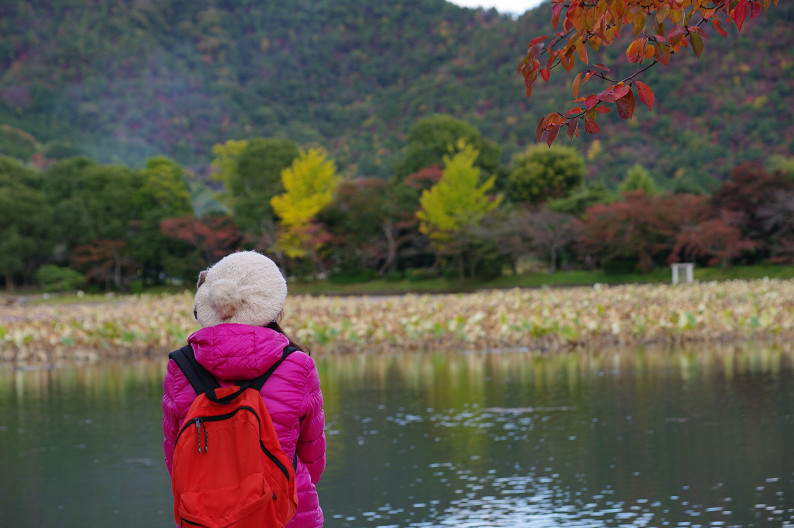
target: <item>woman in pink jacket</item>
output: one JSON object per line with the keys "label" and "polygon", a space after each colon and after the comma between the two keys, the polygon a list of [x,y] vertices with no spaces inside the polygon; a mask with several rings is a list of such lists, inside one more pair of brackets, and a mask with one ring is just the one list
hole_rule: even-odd
{"label": "woman in pink jacket", "polygon": [[[301,349],[282,332],[277,322],[286,301],[287,286],[278,268],[269,258],[251,251],[231,254],[200,274],[195,300],[194,315],[202,328],[187,338],[197,361],[215,376],[223,386],[260,376],[281,357],[284,348],[289,344]],[[317,369],[310,355],[302,350],[289,355],[275,370],[263,387],[261,393],[272,419],[283,451],[291,457],[294,453],[297,459],[296,484],[298,499],[297,512],[286,528],[314,528],[323,526],[323,515],[315,488],[325,467],[325,447],[323,401]],[[170,475],[177,434],[196,393],[174,361],[169,361],[164,381],[163,418],[165,464]]]}

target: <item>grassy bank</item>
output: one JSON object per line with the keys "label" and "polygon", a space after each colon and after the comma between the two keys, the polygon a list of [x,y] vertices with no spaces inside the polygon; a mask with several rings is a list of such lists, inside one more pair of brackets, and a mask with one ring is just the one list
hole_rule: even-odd
{"label": "grassy bank", "polygon": [[[386,294],[419,293],[471,292],[485,289],[587,286],[598,284],[671,284],[671,270],[667,268],[658,268],[649,273],[617,274],[607,274],[600,270],[592,270],[558,271],[554,273],[537,273],[518,275],[505,275],[488,281],[474,280],[458,280],[439,277],[412,281],[407,280],[393,281],[378,279],[362,283],[340,284],[325,280],[316,282],[290,283],[290,293],[333,295],[342,294]],[[694,268],[694,280],[703,282],[710,281],[747,280],[768,278],[787,279],[794,279],[794,266],[776,265]]]}
{"label": "grassy bank", "polygon": [[[286,331],[319,354],[364,351],[380,353],[410,350],[448,351],[520,348],[542,351],[611,346],[671,346],[684,344],[756,341],[789,342],[794,336],[794,279],[757,279],[702,282],[676,286],[665,284],[594,285],[565,288],[500,288],[467,293],[410,294],[386,296],[336,296],[297,294],[292,288],[282,322]],[[192,316],[192,293],[188,291],[178,294],[142,295],[71,304],[50,303],[0,307],[0,360],[24,363],[106,359],[141,356],[162,358],[198,328]]]}

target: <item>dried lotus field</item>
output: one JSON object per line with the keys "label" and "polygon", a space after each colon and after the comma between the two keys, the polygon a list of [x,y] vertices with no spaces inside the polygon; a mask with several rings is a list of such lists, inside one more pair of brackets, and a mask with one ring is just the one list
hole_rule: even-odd
{"label": "dried lotus field", "polygon": [[[335,297],[289,296],[281,324],[296,341],[309,346],[315,354],[356,352],[445,351],[520,349],[551,351],[575,348],[667,346],[747,342],[788,342],[794,335],[794,280],[765,280],[714,282],[675,286],[655,285],[594,286],[563,289],[523,289],[482,291],[478,293],[357,297]],[[192,315],[192,293],[176,295],[115,298],[105,303],[0,307],[0,361],[26,363],[165,357],[169,351],[181,345],[197,327]]]}

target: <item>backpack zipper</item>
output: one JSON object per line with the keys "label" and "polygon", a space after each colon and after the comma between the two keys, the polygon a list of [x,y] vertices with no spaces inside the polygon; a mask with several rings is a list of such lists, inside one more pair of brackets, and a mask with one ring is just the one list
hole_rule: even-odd
{"label": "backpack zipper", "polygon": [[[261,424],[260,418],[256,413],[254,409],[248,406],[241,406],[230,412],[222,415],[218,415],[197,417],[185,423],[177,436],[175,444],[179,442],[179,436],[195,423],[197,437],[198,453],[202,453],[201,446],[201,442],[202,422],[219,421],[231,418],[239,411],[244,410],[250,412],[257,420]],[[271,453],[260,439],[260,446],[263,451],[268,457],[284,474],[288,481],[290,479],[288,470],[275,455]],[[204,422],[203,431],[205,445],[203,453],[207,454],[208,436],[206,424]]]}

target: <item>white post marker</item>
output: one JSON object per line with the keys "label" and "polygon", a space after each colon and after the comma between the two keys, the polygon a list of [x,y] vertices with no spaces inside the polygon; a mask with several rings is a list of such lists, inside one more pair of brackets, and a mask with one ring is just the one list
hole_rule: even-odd
{"label": "white post marker", "polygon": [[[680,283],[678,282],[693,283],[693,273],[694,263],[674,263],[671,265],[672,271],[672,283],[675,285]],[[683,271],[683,277],[680,276]]]}

